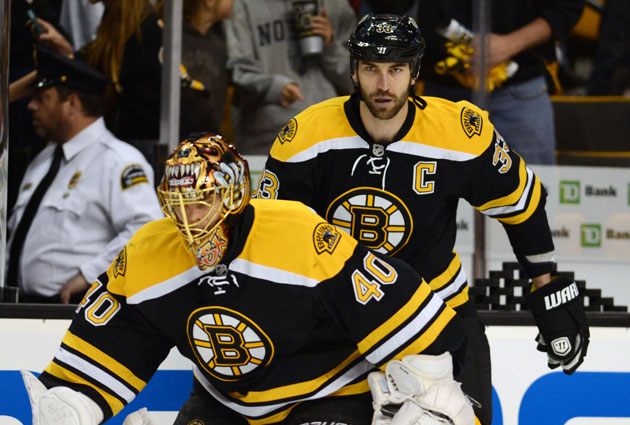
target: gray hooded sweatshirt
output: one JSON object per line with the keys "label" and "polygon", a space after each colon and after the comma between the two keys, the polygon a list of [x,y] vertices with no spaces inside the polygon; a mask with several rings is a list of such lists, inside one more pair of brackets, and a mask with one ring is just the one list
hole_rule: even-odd
{"label": "gray hooded sweatshirt", "polygon": [[[349,55],[346,44],[356,23],[356,17],[347,0],[319,0],[320,6],[326,9],[334,34],[333,44],[325,47],[322,55],[306,59],[300,55],[294,24],[291,0],[235,0],[231,18],[225,22],[228,51],[228,68],[232,74],[235,92],[232,110],[232,120],[235,137],[234,143],[243,154],[267,155],[275,138],[284,125],[294,116],[309,106],[332,97],[349,93],[353,90],[350,76]],[[281,92],[285,85],[292,82],[297,83],[305,100],[295,102],[288,107],[281,106]]]}

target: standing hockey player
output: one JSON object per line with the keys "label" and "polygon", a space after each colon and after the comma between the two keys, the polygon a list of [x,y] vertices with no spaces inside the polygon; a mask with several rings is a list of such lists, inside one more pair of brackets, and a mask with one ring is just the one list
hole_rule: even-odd
{"label": "standing hockey player", "polygon": [[580,297],[565,297],[560,305],[547,311],[543,300],[546,295],[577,290],[575,283],[561,276],[551,281],[550,272],[554,269],[553,244],[544,206],[546,193],[538,178],[509,146],[489,120],[486,112],[465,101],[454,103],[438,98],[414,96],[414,86],[418,77],[424,45],[418,26],[411,17],[367,14],[357,25],[349,41],[352,75],[356,90],[352,96],[334,98],[308,108],[290,121],[276,138],[259,183],[256,197],[266,199],[294,199],[310,206],[331,223],[349,233],[361,243],[378,252],[403,259],[423,275],[433,290],[468,321],[469,335],[464,373],[460,378],[465,392],[482,404],[474,411],[483,424],[491,424],[490,354],[484,327],[468,294],[468,277],[454,248],[456,232],[456,213],[459,199],[463,198],[485,215],[499,220],[503,224],[518,260],[534,283],[528,300],[540,332],[539,349],[547,352],[550,367],[561,366],[566,373],[573,373],[583,360],[590,338]]}
{"label": "standing hockey player", "polygon": [[96,425],[115,415],[141,391],[174,345],[194,364],[194,393],[181,409],[175,424],[207,425],[337,423],[352,425],[387,424],[394,420],[412,424],[453,423],[457,425],[474,425],[473,408],[453,377],[461,361],[448,353],[457,351],[465,340],[465,324],[407,263],[372,252],[303,205],[292,201],[251,200],[248,163],[217,134],[195,135],[180,144],[166,161],[164,178],[157,192],[166,217],[141,227],[105,273],[98,278],[80,305],[55,357],[39,378],[23,371],[36,425]]}

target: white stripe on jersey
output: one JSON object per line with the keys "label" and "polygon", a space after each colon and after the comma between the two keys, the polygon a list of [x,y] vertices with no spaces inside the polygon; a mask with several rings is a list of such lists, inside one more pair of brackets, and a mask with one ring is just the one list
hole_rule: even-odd
{"label": "white stripe on jersey", "polygon": [[515,205],[499,207],[491,208],[481,211],[484,215],[493,216],[507,214],[511,214],[518,213],[525,209],[527,200],[529,196],[529,194],[533,187],[533,183],[535,179],[532,170],[526,167],[527,175],[527,182],[526,187],[522,195],[519,200]]}
{"label": "white stripe on jersey", "polygon": [[450,296],[455,294],[459,292],[463,286],[465,286],[467,282],[467,276],[465,271],[461,265],[459,272],[453,282],[452,282],[445,287],[438,290],[435,292],[444,300]]}
{"label": "white stripe on jersey", "polygon": [[476,155],[463,152],[455,151],[437,147],[425,145],[416,142],[398,141],[387,145],[387,151],[396,152],[404,154],[425,157],[435,159],[442,159],[461,162],[470,160],[479,157]]}
{"label": "white stripe on jersey", "polygon": [[183,272],[169,279],[149,287],[127,298],[127,304],[138,304],[147,300],[159,298],[184,286],[205,274],[209,273],[212,269],[201,270],[196,265]]}
{"label": "white stripe on jersey", "polygon": [[127,387],[119,380],[93,364],[74,354],[60,347],[55,357],[58,360],[82,372],[109,389],[125,400],[128,404],[135,398],[136,394]]}
{"label": "white stripe on jersey", "polygon": [[257,278],[264,279],[277,283],[309,287],[315,287],[319,282],[319,280],[307,277],[302,275],[279,269],[254,263],[241,258],[237,258],[230,263],[229,269],[243,274]]}
{"label": "white stripe on jersey", "polygon": [[359,148],[368,149],[369,147],[368,143],[359,136],[354,136],[329,139],[319,142],[296,154],[290,158],[285,162],[294,163],[304,162],[315,158],[320,154],[332,150],[359,149]]}
{"label": "white stripe on jersey", "polygon": [[422,309],[418,315],[404,327],[388,338],[386,342],[377,349],[368,355],[366,358],[370,363],[375,364],[390,356],[402,346],[406,345],[410,339],[414,338],[415,335],[428,324],[432,322],[440,309],[444,304],[440,298],[435,294],[431,294],[431,298],[427,304]]}

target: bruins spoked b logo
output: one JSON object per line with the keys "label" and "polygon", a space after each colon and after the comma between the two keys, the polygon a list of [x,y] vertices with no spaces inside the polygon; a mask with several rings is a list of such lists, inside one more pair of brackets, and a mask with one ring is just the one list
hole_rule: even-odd
{"label": "bruins spoked b logo", "polygon": [[251,320],[238,312],[222,307],[215,306],[201,308],[194,311],[188,319],[187,332],[190,345],[200,364],[206,372],[223,381],[236,381],[243,375],[252,371],[260,366],[267,366],[273,357],[274,349],[268,336]]}
{"label": "bruins spoked b logo", "polygon": [[413,228],[413,223],[410,212],[400,198],[386,191],[367,187],[360,187],[351,190],[341,195],[330,204],[326,213],[326,220],[351,235],[364,245],[381,253],[391,255],[400,250],[408,241]]}

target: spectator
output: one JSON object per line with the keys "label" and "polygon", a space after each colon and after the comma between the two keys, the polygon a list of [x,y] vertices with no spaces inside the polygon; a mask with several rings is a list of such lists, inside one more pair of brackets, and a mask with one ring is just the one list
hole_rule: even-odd
{"label": "spectator", "polygon": [[62,0],[61,4],[60,19],[60,24],[69,35],[69,40],[72,44],[74,51],[78,50],[96,38],[98,28],[100,24],[104,10],[104,4],[90,0]]}
{"label": "spectator", "polygon": [[[452,378],[453,364],[449,351],[455,351],[464,341],[464,322],[432,292],[420,276],[402,262],[373,253],[298,202],[249,200],[251,194],[247,162],[218,134],[197,134],[180,144],[165,163],[166,176],[158,190],[161,205],[168,217],[142,227],[106,272],[100,276],[76,314],[56,356],[39,378],[23,371],[35,424],[96,425],[115,415],[141,391],[174,346],[193,363],[195,381],[193,393],[181,409],[174,425],[200,424],[245,425],[255,423],[364,425],[371,423],[387,424],[391,420],[381,410],[397,409],[403,401],[407,403],[393,419],[399,423],[419,424],[420,417],[457,425],[474,425],[472,406]],[[383,391],[398,384],[397,399]],[[369,383],[375,394],[376,414],[373,410]],[[381,372],[368,373],[387,368],[389,385]]]}
{"label": "spectator", "polygon": [[100,95],[106,87],[107,80],[88,65],[41,48],[38,50],[37,89],[28,106],[33,113],[34,125],[39,134],[52,142],[37,155],[26,171],[13,213],[8,222],[9,237],[8,246],[7,281],[9,285],[20,286],[22,302],[78,302],[89,285],[108,265],[135,231],[146,222],[162,217],[153,184],[152,170],[142,155],[134,148],[116,139],[105,127],[102,116],[103,106]]}
{"label": "spectator", "polygon": [[[127,0],[123,1],[103,0],[105,8],[97,33],[97,38],[77,52],[77,56],[101,72],[114,83],[113,89],[108,88],[105,96],[106,112],[105,117],[115,136],[128,141],[143,140],[156,140],[159,136],[159,126],[161,79],[160,50],[162,46],[162,34],[158,18],[148,0]],[[72,45],[63,34],[45,20],[37,19],[44,32],[38,38],[38,43],[45,44],[58,53],[67,57],[74,57],[74,50]],[[10,99],[14,100],[26,94],[24,87],[35,78],[33,73],[27,76],[24,81],[14,82],[10,88]]]}
{"label": "spectator", "polygon": [[626,0],[607,0],[604,7],[597,49],[593,62],[594,67],[587,88],[587,95],[630,95],[630,80],[630,3]]}
{"label": "spectator", "polygon": [[[200,83],[201,89],[189,84],[183,87],[181,93],[182,107],[180,117],[180,138],[184,139],[186,135],[196,132],[211,130],[218,131],[223,119],[223,115],[230,75],[226,68],[227,60],[227,52],[223,20],[230,18],[232,10],[233,0],[183,0],[183,19],[181,54],[181,60],[188,74]],[[161,17],[163,13],[163,0],[157,6],[158,13]]]}
{"label": "spectator", "polygon": [[293,118],[281,131],[272,148],[259,183],[257,197],[267,199],[290,199],[302,202],[370,248],[403,260],[425,275],[429,284],[468,324],[468,342],[465,351],[466,364],[457,378],[465,392],[481,404],[474,410],[481,424],[488,425],[492,422],[492,400],[490,355],[484,324],[468,294],[468,276],[455,250],[457,205],[463,198],[484,214],[502,221],[517,258],[532,280],[535,289],[527,300],[545,341],[565,340],[571,342],[571,349],[559,355],[547,349],[555,367],[562,363],[564,371],[571,374],[585,357],[589,333],[582,304],[578,298],[551,313],[553,319],[535,308],[549,292],[577,289],[576,283],[566,278],[551,279],[550,272],[554,269],[553,244],[545,210],[545,191],[538,179],[495,129],[487,114],[466,101],[455,103],[435,97],[420,98],[413,95],[425,45],[417,25],[411,17],[369,14],[360,20],[349,41],[353,73],[352,79],[357,89],[352,96],[334,98],[313,106]]}
{"label": "spectator", "polygon": [[[486,59],[488,70],[500,64],[514,62],[518,68],[514,74],[488,96],[487,108],[494,124],[510,144],[529,164],[555,164],[555,135],[552,106],[549,97],[546,79],[546,63],[555,61],[554,40],[564,40],[580,17],[584,0],[564,0],[542,1],[528,0],[524,1],[502,1],[490,2],[490,32],[488,39]],[[426,57],[422,77],[424,81],[424,94],[448,99],[454,101],[472,99],[471,89],[473,78],[471,72],[464,60],[444,75],[439,75],[435,69],[437,64],[448,56],[453,63],[458,63],[457,52],[447,51],[445,45],[448,40],[438,33],[439,29],[447,26],[452,18],[468,30],[473,27],[473,3],[467,0],[420,0],[419,23],[424,32],[427,43]],[[471,81],[466,87],[462,85],[462,81]],[[475,61],[478,49],[472,52]]]}
{"label": "spectator", "polygon": [[293,10],[290,1],[280,0],[235,0],[233,17],[227,21],[228,63],[236,89],[232,116],[236,142],[243,153],[250,154],[267,154],[276,134],[289,118],[308,106],[335,95],[349,93],[352,88],[348,81],[349,70],[345,44],[356,20],[355,15],[347,0],[322,0],[321,14],[313,18],[312,32],[323,37],[325,46],[321,55],[307,57],[300,54],[294,28]]}
{"label": "spectator", "polygon": [[[137,146],[151,162],[155,162],[153,143],[159,138],[162,67],[162,23],[150,2],[146,0],[104,0],[105,10],[95,40],[85,46],[76,54],[114,82],[114,88],[106,93],[106,110],[105,119],[115,136]],[[51,25],[40,19],[44,32],[39,38],[39,43],[47,43],[57,52],[66,56],[73,56],[73,47],[64,36]],[[180,112],[185,125],[188,118],[198,113],[195,102],[187,102],[190,98],[198,99],[199,93],[189,94],[198,85],[192,84],[194,79],[188,75],[182,75],[183,93]]]}

